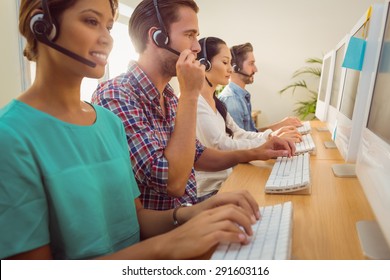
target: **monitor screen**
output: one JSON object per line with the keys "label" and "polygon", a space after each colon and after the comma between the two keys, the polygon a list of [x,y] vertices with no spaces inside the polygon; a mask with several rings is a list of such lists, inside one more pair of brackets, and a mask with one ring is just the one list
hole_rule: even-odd
{"label": "monitor screen", "polygon": [[331,61],[331,56],[328,56],[324,58],[323,64],[323,69],[321,75],[321,86],[319,92],[319,100],[325,102],[325,99],[327,91],[327,87],[330,69]]}
{"label": "monitor screen", "polygon": [[386,27],[383,39],[376,78],[368,120],[367,127],[370,130],[388,144],[390,145],[390,98],[389,94],[390,86],[390,22],[389,18],[386,23]]}
{"label": "monitor screen", "polygon": [[335,108],[337,109],[339,94],[340,90],[340,86],[342,71],[342,64],[344,59],[345,49],[345,43],[344,43],[337,49],[336,50],[336,54],[334,72],[332,86],[330,101],[330,105]]}

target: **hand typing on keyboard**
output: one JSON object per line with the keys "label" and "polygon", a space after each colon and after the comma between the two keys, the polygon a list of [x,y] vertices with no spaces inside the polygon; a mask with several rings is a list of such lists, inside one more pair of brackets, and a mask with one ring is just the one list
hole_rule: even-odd
{"label": "hand typing on keyboard", "polygon": [[298,154],[306,152],[315,152],[315,144],[311,135],[310,134],[306,134],[302,136],[302,142],[298,143],[295,143],[296,151],[295,155],[296,154]]}
{"label": "hand typing on keyboard", "polygon": [[265,143],[256,148],[252,149],[252,150],[256,152],[260,155],[263,155],[260,157],[255,157],[256,160],[266,160],[276,158],[281,156],[285,156],[290,157],[295,154],[295,145],[293,141],[289,139],[283,139],[275,136],[271,136]]}
{"label": "hand typing on keyboard", "polygon": [[[172,259],[183,259],[192,258],[203,255],[218,244],[236,243],[245,244],[249,242],[248,236],[253,235],[252,225],[256,223],[260,217],[259,206],[248,191],[240,191],[218,194],[198,204],[188,207],[181,207],[176,210],[175,220],[180,224],[177,227],[156,238],[160,238],[158,247],[159,251],[165,253],[158,256],[159,258]],[[158,224],[164,221],[155,221],[153,232],[166,230],[170,228],[164,228],[164,224]],[[162,212],[161,219],[165,220],[163,212],[168,212],[168,217],[173,215],[172,211],[158,211]]]}
{"label": "hand typing on keyboard", "polygon": [[272,132],[271,135],[273,136],[277,136],[281,138],[286,138],[292,140],[294,143],[301,142],[302,135],[298,132],[298,129],[294,126],[286,126]]}
{"label": "hand typing on keyboard", "polygon": [[298,127],[298,132],[302,134],[305,134],[310,133],[311,129],[311,126],[309,121],[306,121],[301,124],[303,125]]}
{"label": "hand typing on keyboard", "polygon": [[244,260],[251,259],[255,260],[260,259],[270,260],[275,259],[289,259],[291,256],[291,250],[293,215],[293,209],[291,201],[283,204],[273,205],[259,208],[262,214],[262,218],[252,226],[253,230],[253,234],[249,243],[244,245],[238,243],[224,244],[220,244],[210,259],[222,259],[229,260],[240,259]]}

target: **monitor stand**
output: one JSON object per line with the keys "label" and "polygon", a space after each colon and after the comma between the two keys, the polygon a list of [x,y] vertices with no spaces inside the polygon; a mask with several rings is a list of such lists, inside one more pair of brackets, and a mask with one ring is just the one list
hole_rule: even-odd
{"label": "monitor stand", "polygon": [[335,176],[337,177],[348,178],[352,178],[356,177],[355,166],[355,164],[348,164],[344,163],[346,164],[336,164],[332,165],[332,170]]}
{"label": "monitor stand", "polygon": [[325,148],[330,149],[336,149],[337,147],[334,141],[325,141],[324,144]]}
{"label": "monitor stand", "polygon": [[390,250],[384,237],[378,225],[375,221],[358,221],[356,224],[359,239],[363,252],[363,254],[370,259],[390,259]]}
{"label": "monitor stand", "polygon": [[316,128],[318,132],[327,132],[328,130],[329,129],[325,126],[323,127],[318,127]]}

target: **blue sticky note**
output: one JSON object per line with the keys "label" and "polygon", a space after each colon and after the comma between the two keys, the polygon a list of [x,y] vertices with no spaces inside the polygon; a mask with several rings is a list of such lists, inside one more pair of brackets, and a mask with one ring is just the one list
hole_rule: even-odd
{"label": "blue sticky note", "polygon": [[366,46],[366,40],[360,38],[352,37],[351,36],[348,46],[344,59],[342,66],[343,67],[361,71],[362,69],[364,58]]}

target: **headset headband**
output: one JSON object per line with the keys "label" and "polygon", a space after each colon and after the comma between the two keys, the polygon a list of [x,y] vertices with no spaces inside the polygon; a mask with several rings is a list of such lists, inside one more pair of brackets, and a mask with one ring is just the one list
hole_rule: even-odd
{"label": "headset headband", "polygon": [[41,1],[42,5],[42,8],[44,13],[43,14],[43,18],[49,22],[51,24],[53,24],[52,18],[50,13],[49,6],[47,2],[47,0],[43,0]]}
{"label": "headset headband", "polygon": [[155,9],[156,11],[156,13],[158,21],[163,33],[166,35],[168,35],[168,34],[163,21],[162,18],[162,17],[159,11],[158,4],[158,0],[153,0]]}

